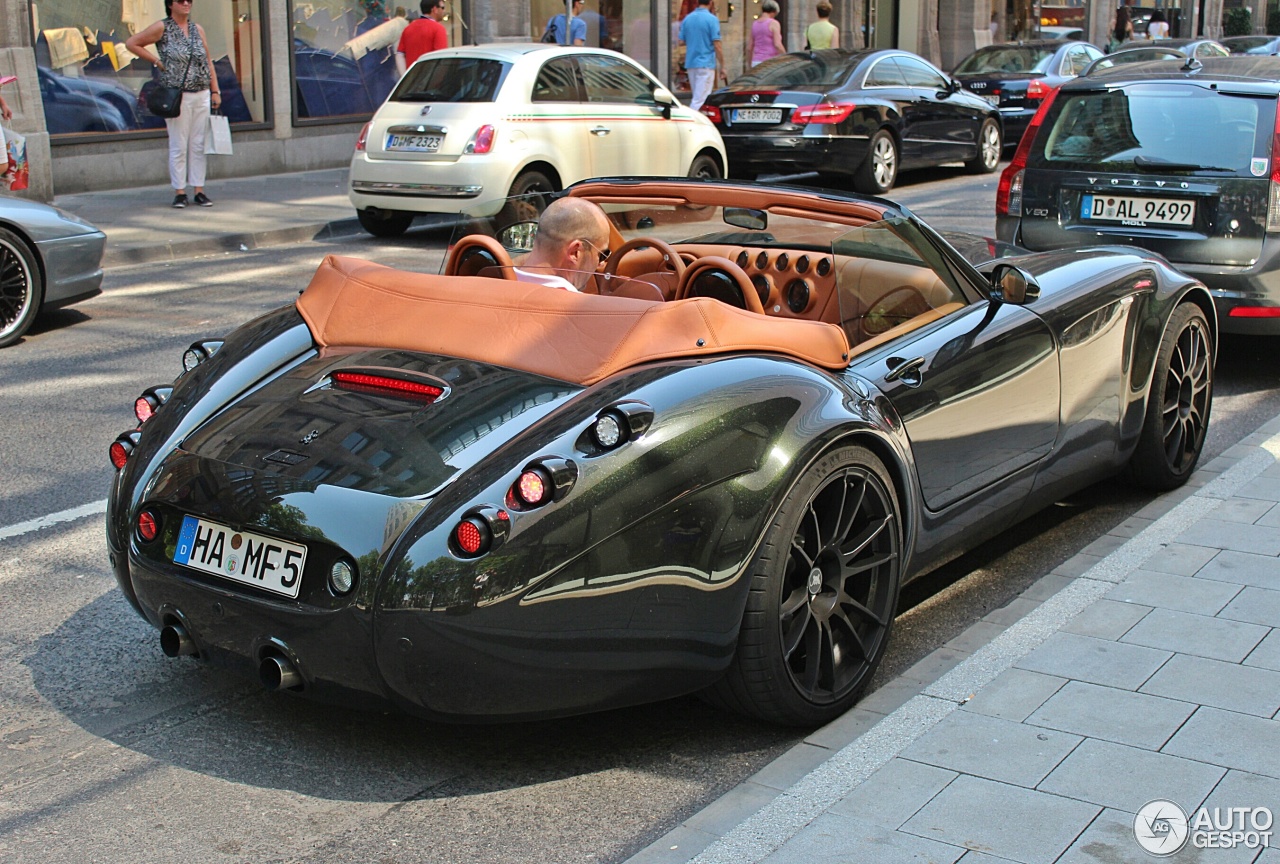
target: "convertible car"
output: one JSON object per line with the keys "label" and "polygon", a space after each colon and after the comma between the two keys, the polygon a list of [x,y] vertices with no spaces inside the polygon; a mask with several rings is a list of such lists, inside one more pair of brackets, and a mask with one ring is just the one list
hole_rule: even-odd
{"label": "convertible car", "polygon": [[780,724],[827,722],[854,703],[886,649],[900,586],[1060,497],[1121,471],[1154,490],[1181,485],[1196,466],[1209,422],[1217,325],[1210,293],[1154,255],[1126,247],[1015,256],[1016,248],[971,240],[965,255],[905,209],[885,200],[791,188],[679,179],[585,181],[559,193],[595,201],[611,219],[611,251],[580,293],[519,281],[518,258],[535,237],[537,205],[503,207],[498,216],[464,220],[440,274],[405,273],[359,259],[328,257],[296,301],[219,338],[193,343],[175,382],[147,389],[134,404],[139,425],[116,438],[106,535],[122,593],[158,631],[161,649],[257,672],[267,687],[349,704],[392,703],[427,718],[500,720],[587,712],[700,692],[720,705]]}

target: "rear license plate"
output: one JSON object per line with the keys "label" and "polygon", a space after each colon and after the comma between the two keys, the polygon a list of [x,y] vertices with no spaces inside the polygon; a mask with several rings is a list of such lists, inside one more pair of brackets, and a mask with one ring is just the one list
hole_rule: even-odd
{"label": "rear license plate", "polygon": [[305,546],[247,532],[234,530],[220,524],[188,515],[184,517],[173,560],[178,564],[291,598],[298,597],[307,550]]}
{"label": "rear license plate", "polygon": [[433,153],[438,151],[441,145],[442,137],[438,135],[422,135],[388,134],[385,150],[390,151],[413,152],[424,152]]}
{"label": "rear license plate", "polygon": [[782,118],[782,109],[747,108],[749,109],[735,109],[733,119],[735,123],[780,123]]}
{"label": "rear license plate", "polygon": [[1191,200],[1084,194],[1082,198],[1080,215],[1082,220],[1167,225],[1193,225],[1195,216],[1195,202]]}

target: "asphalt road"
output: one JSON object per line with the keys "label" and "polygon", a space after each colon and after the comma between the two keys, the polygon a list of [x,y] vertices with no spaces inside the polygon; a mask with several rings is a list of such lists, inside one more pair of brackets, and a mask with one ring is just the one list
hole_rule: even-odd
{"label": "asphalt road", "polygon": [[[622,860],[786,750],[798,735],[723,715],[692,698],[561,721],[476,727],[438,726],[407,717],[316,706],[187,660],[167,661],[152,630],[120,598],[106,564],[100,516],[0,540],[0,785],[0,860],[12,862],[63,860],[257,862],[614,862]],[[444,237],[417,231],[394,243],[360,238],[113,271],[102,297],[46,318],[23,344],[0,353],[0,396],[6,407],[0,475],[0,537],[8,525],[104,499],[110,474],[105,449],[116,433],[132,426],[131,402],[144,387],[173,379],[184,347],[197,336],[221,334],[256,314],[289,301],[327,251],[367,257],[407,269],[438,270]],[[879,681],[889,680],[1136,511],[1150,498],[1118,484],[1103,484],[1046,511],[908,589]],[[1280,411],[1274,360],[1280,340],[1229,340],[1220,357],[1208,455],[1219,453]],[[990,233],[994,180],[940,169],[907,177],[894,195],[938,227]]]}

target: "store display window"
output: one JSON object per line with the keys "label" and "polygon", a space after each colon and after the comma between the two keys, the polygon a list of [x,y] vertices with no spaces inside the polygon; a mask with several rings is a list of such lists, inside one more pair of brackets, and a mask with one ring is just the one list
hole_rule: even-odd
{"label": "store display window", "polygon": [[[626,54],[651,69],[653,31],[651,21],[650,0],[586,0],[579,8],[578,15],[585,23],[585,46],[611,49]],[[550,18],[566,12],[566,4],[560,0],[531,0],[531,39],[538,42],[545,32]]]}
{"label": "store display window", "polygon": [[[145,92],[153,85],[153,65],[127,52],[125,39],[166,16],[163,0],[41,0],[30,4],[33,41],[47,129],[55,143],[68,137],[164,128],[164,120],[151,114],[145,106]],[[262,0],[210,0],[193,4],[192,18],[205,32],[222,95],[222,111],[233,124],[262,124],[270,111],[263,61],[264,34],[260,25],[265,13]]]}
{"label": "store display window", "polygon": [[[372,115],[398,81],[394,52],[409,19],[406,6],[374,0],[292,0],[293,31],[292,35],[295,115],[298,120],[339,119],[348,121],[355,117]],[[407,0],[416,18],[419,7],[415,0]]]}

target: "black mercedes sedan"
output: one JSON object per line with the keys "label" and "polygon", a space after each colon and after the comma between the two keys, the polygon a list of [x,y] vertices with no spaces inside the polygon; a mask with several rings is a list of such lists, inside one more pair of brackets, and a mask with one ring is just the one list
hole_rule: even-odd
{"label": "black mercedes sedan", "polygon": [[1007,145],[1016,145],[1045,96],[1064,83],[1079,75],[1094,61],[1103,56],[1103,52],[1087,42],[1044,39],[1013,44],[996,44],[980,48],[961,61],[953,71],[953,77],[965,87],[999,108],[1004,126],[1004,140]]}
{"label": "black mercedes sedan", "polygon": [[894,186],[899,170],[961,161],[975,173],[991,173],[997,168],[1003,143],[1003,128],[998,110],[916,55],[898,50],[831,50],[784,54],[763,63],[711,95],[701,110],[715,123],[723,138],[733,176],[749,179],[763,173],[818,172],[825,181],[841,187],[851,182],[858,191],[882,195]]}

